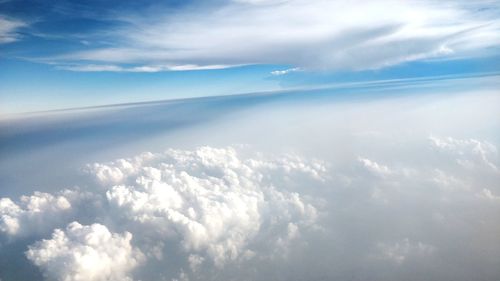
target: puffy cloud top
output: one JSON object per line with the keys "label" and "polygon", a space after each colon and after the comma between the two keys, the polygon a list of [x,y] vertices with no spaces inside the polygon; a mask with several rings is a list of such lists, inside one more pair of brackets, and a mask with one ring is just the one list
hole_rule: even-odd
{"label": "puffy cloud top", "polygon": [[[18,199],[0,198],[2,233],[9,238],[1,247],[6,247],[30,233],[36,240],[25,242],[29,246],[26,257],[41,270],[47,280],[198,280],[255,280],[274,277],[279,280],[303,280],[309,277],[330,277],[343,280],[347,278],[373,276],[373,280],[400,280],[419,271],[433,281],[463,272],[461,280],[469,280],[474,268],[483,270],[485,278],[498,275],[498,270],[493,265],[498,258],[498,212],[500,205],[498,158],[496,146],[484,140],[426,136],[416,140],[417,150],[401,152],[405,157],[392,158],[393,146],[387,143],[381,154],[375,148],[357,152],[336,164],[334,159],[328,164],[294,155],[266,155],[247,151],[243,148],[224,148],[202,147],[191,150],[170,149],[161,153],[146,153],[109,162],[88,164],[83,170],[92,177],[85,189],[65,190],[51,194],[38,192]],[[383,147],[376,137],[370,136],[369,141]]]}
{"label": "puffy cloud top", "polygon": [[146,226],[168,237],[180,237],[186,252],[205,250],[219,267],[227,259],[234,260],[246,253],[245,245],[258,234],[263,224],[269,227],[285,225],[289,222],[302,224],[313,222],[316,216],[316,209],[302,200],[298,194],[275,188],[281,183],[277,179],[284,180],[283,175],[306,174],[313,178],[319,178],[323,168],[320,163],[305,163],[302,159],[289,157],[268,161],[256,159],[240,159],[234,148],[220,149],[204,147],[192,151],[169,150],[163,154],[145,154],[132,159],[123,159],[107,164],[96,164],[89,166],[90,170],[103,185],[113,182],[106,193],[106,197],[113,211],[127,219]]}
{"label": "puffy cloud top", "polygon": [[61,215],[68,211],[71,207],[71,204],[67,197],[61,195],[55,196],[51,194],[40,192],[36,192],[31,196],[22,196],[17,204],[9,198],[0,198],[0,231],[12,235],[23,234],[23,231],[28,233],[36,230],[40,226],[46,224],[50,224],[51,217],[55,215],[59,221]]}
{"label": "puffy cloud top", "polygon": [[67,226],[66,230],[56,229],[49,240],[43,240],[33,244],[25,254],[33,263],[41,268],[47,280],[68,281],[120,281],[131,280],[127,274],[138,264],[142,256],[140,252],[135,249],[131,246],[132,235],[127,232],[122,234],[112,233],[103,225],[99,224],[93,224],[85,227],[77,222],[72,222]]}
{"label": "puffy cloud top", "polygon": [[[304,228],[315,224],[318,211],[311,201],[290,190],[305,180],[321,183],[324,179],[325,167],[322,162],[306,160],[295,155],[267,158],[262,156],[248,157],[233,148],[220,148],[202,147],[191,151],[170,149],[163,153],[144,153],[132,158],[122,159],[107,163],[96,163],[88,165],[85,169],[97,185],[88,187],[85,193],[78,189],[61,191],[55,194],[36,192],[31,196],[23,196],[17,203],[8,198],[0,198],[1,230],[15,240],[25,234],[42,235],[56,226],[51,239],[39,241],[30,246],[26,254],[29,260],[39,267],[48,280],[74,281],[85,280],[129,280],[135,274],[135,270],[144,271],[150,263],[166,263],[170,276],[177,274],[186,276],[207,264],[221,269],[228,262],[236,263],[254,258],[269,259],[280,256]],[[168,267],[170,255],[175,255],[180,267]],[[96,222],[90,225],[81,225],[80,220]],[[74,220],[64,230],[60,229],[70,220]],[[142,270],[141,261],[147,266]]]}

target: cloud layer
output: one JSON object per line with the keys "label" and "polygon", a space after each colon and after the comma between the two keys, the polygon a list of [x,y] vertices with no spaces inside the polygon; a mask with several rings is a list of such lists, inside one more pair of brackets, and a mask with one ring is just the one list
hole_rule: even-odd
{"label": "cloud layer", "polygon": [[[343,167],[332,167],[318,160],[307,160],[296,155],[269,157],[253,153],[249,158],[245,149],[203,147],[193,150],[168,150],[163,153],[147,153],[106,163],[89,164],[84,170],[95,184],[88,187],[88,192],[64,190],[55,194],[41,193],[21,197],[18,202],[2,197],[0,206],[2,234],[12,242],[29,235],[46,238],[31,244],[26,251],[26,258],[37,266],[48,280],[190,280],[231,279],[230,269],[236,267],[236,274],[244,279],[264,278],[267,264],[297,268],[301,274],[307,273],[305,269],[317,256],[325,257],[315,265],[322,268],[314,274],[343,278],[342,269],[339,273],[333,268],[359,268],[359,263],[371,265],[358,273],[373,276],[374,280],[394,280],[422,267],[429,268],[431,280],[435,280],[435,266],[450,267],[439,257],[462,256],[464,252],[491,250],[474,257],[485,263],[483,278],[495,273],[487,264],[497,258],[494,249],[500,249],[500,245],[492,240],[497,232],[494,213],[500,209],[499,162],[497,148],[490,143],[473,139],[430,136],[420,153],[436,156],[423,166],[401,161],[398,165],[363,156],[343,162]],[[262,273],[253,273],[244,268],[252,265],[263,269]],[[457,249],[457,239],[466,239],[470,244]],[[325,266],[337,258],[345,259],[333,267]],[[484,236],[482,241],[476,240],[474,235],[486,235],[490,230],[492,237]],[[466,268],[480,266],[466,260]],[[384,274],[389,267],[396,273],[389,276]],[[463,208],[470,210],[468,215],[464,214]],[[278,279],[290,278],[280,274]],[[354,258],[354,264],[345,264]]]}
{"label": "cloud layer", "polygon": [[[200,126],[187,126],[159,137],[142,123],[134,124],[131,119],[163,121],[180,111],[155,105],[113,109],[98,120],[112,120],[113,128],[125,123],[128,131],[138,131],[134,136],[92,122],[70,119],[64,125],[49,127],[52,135],[86,124],[84,132],[109,143],[75,140],[54,143],[49,149],[33,147],[34,153],[23,158],[21,153],[13,154],[6,163],[29,163],[35,167],[27,169],[14,168],[4,174],[28,174],[35,184],[10,181],[0,202],[0,277],[3,281],[41,280],[45,274],[47,280],[109,279],[154,280],[338,280],[411,281],[426,280],[487,281],[499,279],[500,250],[500,160],[498,152],[498,94],[494,91],[439,95],[424,94],[400,96],[381,97],[369,92],[370,99],[328,99],[317,96],[313,103],[278,101],[219,120],[212,120]],[[116,272],[110,273],[108,259],[116,260],[114,246],[124,250],[120,254],[127,262],[116,263]],[[86,266],[86,260],[98,254],[103,258],[102,266]],[[81,174],[68,174],[66,182],[57,176],[75,166],[81,168]],[[162,149],[166,146],[185,148],[139,154],[138,151]],[[39,176],[35,172],[48,163],[54,163]],[[222,146],[246,141],[252,145]],[[80,162],[72,165],[68,158],[79,158]],[[48,175],[56,177],[49,183],[43,181]],[[224,110],[216,104],[214,111]]]}

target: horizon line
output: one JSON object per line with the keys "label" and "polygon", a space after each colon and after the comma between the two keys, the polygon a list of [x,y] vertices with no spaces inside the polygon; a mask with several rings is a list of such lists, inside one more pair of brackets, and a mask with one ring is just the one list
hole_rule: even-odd
{"label": "horizon line", "polygon": [[417,77],[394,79],[389,79],[371,80],[355,82],[332,83],[309,87],[293,87],[275,90],[248,92],[244,92],[232,94],[226,94],[206,96],[199,96],[154,100],[141,101],[94,105],[50,109],[44,110],[27,111],[2,114],[0,112],[0,121],[25,117],[32,115],[72,112],[72,111],[95,110],[110,108],[147,105],[152,104],[173,103],[177,102],[203,100],[205,99],[209,100],[222,98],[233,97],[237,98],[247,96],[290,94],[302,91],[314,91],[318,90],[360,88],[367,86],[385,86],[389,87],[393,85],[398,85],[405,82],[426,82],[448,80],[489,77],[500,76],[500,71],[494,71],[490,72],[484,72],[464,74],[453,74],[423,77]]}

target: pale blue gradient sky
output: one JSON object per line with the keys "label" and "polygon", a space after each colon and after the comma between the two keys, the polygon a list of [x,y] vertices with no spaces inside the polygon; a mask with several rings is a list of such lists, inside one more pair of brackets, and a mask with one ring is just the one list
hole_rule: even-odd
{"label": "pale blue gradient sky", "polygon": [[312,88],[339,83],[450,75],[467,76],[500,71],[499,61],[499,3],[494,1],[381,1],[361,2],[288,0],[284,1],[235,1],[225,0],[203,1],[146,1],[139,4],[135,1],[67,1],[9,0],[0,2],[0,114],[6,114],[62,108],[133,102],[282,90],[293,88]]}

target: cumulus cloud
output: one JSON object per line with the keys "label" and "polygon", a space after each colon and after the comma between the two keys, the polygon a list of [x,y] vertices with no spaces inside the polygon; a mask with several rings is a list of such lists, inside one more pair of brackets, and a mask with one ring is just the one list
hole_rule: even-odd
{"label": "cumulus cloud", "polygon": [[30,196],[22,196],[18,202],[14,202],[9,198],[0,198],[0,231],[11,236],[15,236],[29,234],[33,234],[33,232],[38,232],[44,229],[48,226],[60,223],[63,219],[64,215],[68,215],[72,207],[69,196],[74,195],[68,191],[64,197],[64,192],[59,195],[53,195],[48,193],[36,192]]}
{"label": "cumulus cloud", "polygon": [[[117,148],[116,138],[125,139],[118,151],[88,156],[79,139],[76,145],[66,144],[62,161],[54,161],[55,148],[39,159],[32,155],[20,162],[54,163],[43,176],[59,173],[68,158],[101,159],[84,166],[84,177],[70,177],[65,185],[56,180],[56,187],[79,185],[81,189],[71,189],[73,196],[66,191],[55,192],[51,184],[44,186],[35,173],[23,172],[33,178],[35,186],[47,194],[30,194],[38,199],[1,199],[2,225],[0,244],[0,277],[5,280],[40,280],[21,276],[18,272],[49,271],[49,266],[55,266],[55,256],[35,268],[23,254],[29,245],[41,251],[44,240],[54,240],[50,236],[56,227],[70,237],[67,225],[74,221],[87,226],[99,224],[122,238],[127,232],[131,234],[130,247],[142,253],[140,263],[122,275],[137,280],[330,280],[360,280],[389,281],[422,279],[429,280],[496,280],[500,273],[498,266],[499,252],[500,176],[498,150],[498,90],[484,94],[476,92],[466,95],[417,95],[406,97],[372,99],[367,102],[338,99],[328,105],[325,98],[311,104],[303,101],[281,107],[279,102],[230,118],[176,131],[153,141],[142,129],[139,134],[145,137],[139,144],[123,133],[103,134],[101,125],[93,130],[86,127],[85,132],[95,132],[100,139],[112,136],[112,150]],[[168,110],[155,104],[112,111],[107,117],[133,131],[144,124],[130,124],[131,117],[147,111],[156,117]],[[143,149],[155,150],[166,145],[189,147],[201,144],[217,145],[243,141],[253,145],[220,148],[172,149],[163,152],[145,153],[110,161],[101,160]],[[71,266],[60,268],[61,272],[68,272],[78,267],[74,261]],[[63,196],[71,207],[56,203]],[[71,256],[58,252],[58,258],[71,260]],[[21,191],[24,185],[14,182],[10,185]],[[67,238],[85,246],[87,240]],[[90,150],[95,151],[96,143],[91,141]]]}
{"label": "cumulus cloud", "polygon": [[113,281],[132,280],[128,273],[137,266],[142,258],[142,254],[131,246],[132,235],[127,232],[120,234],[110,232],[104,225],[98,224],[93,224],[88,226],[82,225],[77,222],[71,222],[65,230],[57,229],[53,233],[51,239],[40,241],[29,247],[29,249],[26,253],[27,258],[41,268],[47,280],[68,281]]}
{"label": "cumulus cloud", "polygon": [[[133,71],[141,69],[170,70],[196,69],[256,64],[284,64],[307,70],[356,70],[375,69],[406,62],[431,58],[448,58],[478,55],[484,50],[497,45],[500,25],[493,7],[499,3],[492,1],[477,1],[473,3],[462,1],[360,1],[290,0],[286,1],[228,1],[199,11],[195,9],[145,18],[135,16],[121,17],[130,23],[130,27],[112,32],[123,44],[106,48],[80,51],[51,58],[54,62],[76,64],[67,68],[82,71]],[[119,65],[133,64],[138,67],[126,68]],[[285,74],[281,70],[275,74]]]}
{"label": "cumulus cloud", "polygon": [[297,193],[290,193],[274,188],[277,174],[280,179],[279,173],[304,173],[314,177],[320,177],[322,172],[321,164],[308,165],[299,159],[285,158],[272,161],[265,161],[253,159],[241,160],[234,148],[218,149],[204,147],[194,151],[184,151],[170,150],[161,155],[147,154],[128,160],[123,159],[107,164],[96,164],[89,166],[90,170],[102,184],[113,183],[106,193],[106,197],[113,211],[127,219],[151,229],[161,236],[180,240],[185,251],[206,253],[218,266],[222,266],[226,260],[236,260],[248,254],[246,247],[250,240],[257,236],[262,226],[273,227],[278,223],[286,226],[288,222],[300,224],[313,222],[316,216],[316,209],[303,201]]}
{"label": "cumulus cloud", "polygon": [[[494,219],[489,213],[498,201],[497,186],[491,184],[500,178],[500,174],[490,164],[496,165],[496,146],[484,141],[432,136],[421,141],[427,146],[420,153],[437,154],[439,161],[431,165],[420,166],[404,161],[398,164],[359,157],[351,159],[353,170],[338,169],[327,172],[325,163],[292,155],[270,157],[254,154],[251,158],[235,148],[200,147],[194,150],[170,149],[162,153],[144,153],[110,162],[88,164],[84,170],[96,183],[85,197],[81,191],[62,191],[56,194],[40,193],[22,197],[17,203],[7,198],[1,199],[2,215],[2,231],[13,237],[21,235],[22,231],[36,233],[33,221],[47,221],[45,228],[63,227],[69,221],[82,219],[81,212],[91,206],[97,210],[87,220],[95,223],[84,227],[78,222],[70,223],[65,230],[55,229],[51,238],[33,243],[25,255],[39,267],[49,280],[124,280],[137,277],[146,280],[168,277],[180,280],[199,280],[201,276],[217,274],[214,268],[223,272],[227,265],[283,260],[293,257],[296,250],[311,247],[310,235],[325,235],[337,243],[351,245],[353,240],[341,237],[354,235],[345,224],[336,225],[348,219],[348,225],[359,223],[353,218],[363,213],[366,221],[361,228],[372,233],[362,241],[370,251],[351,249],[358,260],[366,256],[365,262],[388,262],[387,266],[398,266],[436,260],[435,254],[450,254],[450,244],[422,229],[438,224],[444,232],[458,231],[453,221],[464,218],[456,210],[466,205],[485,216],[482,221]],[[307,182],[324,187],[305,196],[292,190],[298,183],[303,191]],[[384,234],[384,223],[388,227],[404,227]],[[408,233],[404,224],[423,230]],[[466,159],[478,165],[461,165]],[[102,262],[89,265],[97,256]],[[329,239],[323,247],[330,248],[332,243]],[[325,212],[326,218],[320,219],[320,212]],[[468,219],[463,223],[478,224]],[[318,197],[330,198],[326,203]],[[407,221],[409,213],[415,218]],[[484,174],[492,179],[485,181]]]}
{"label": "cumulus cloud", "polygon": [[[390,200],[398,200],[399,196],[408,193],[407,187],[423,188],[436,187],[433,191],[435,196],[442,196],[447,200],[456,195],[475,197],[475,195],[485,198],[493,198],[488,188],[498,188],[497,182],[500,178],[500,173],[498,169],[498,159],[497,148],[489,142],[475,139],[460,139],[449,137],[429,136],[429,145],[420,149],[429,155],[429,161],[426,165],[418,166],[411,164],[400,163],[389,166],[370,159],[359,157],[357,166],[361,169],[356,169],[353,175],[348,175],[349,178],[358,178],[364,181],[371,180],[366,184],[372,187],[371,194],[372,198],[386,203]],[[363,178],[357,175],[362,172]]]}
{"label": "cumulus cloud", "polygon": [[20,20],[4,17],[6,16],[0,15],[0,44],[10,43],[19,40],[19,35],[18,30],[23,27],[27,26],[27,23],[24,22]]}
{"label": "cumulus cloud", "polygon": [[494,159],[498,160],[498,152],[496,147],[492,144],[488,142],[484,142],[474,139],[469,139],[465,140],[450,138],[452,137],[444,138],[439,138],[432,136],[429,139],[434,147],[443,153],[447,153],[455,158],[456,163],[464,167],[473,168],[479,166],[489,167],[492,171],[498,171],[498,162],[497,164]]}
{"label": "cumulus cloud", "polygon": [[[230,119],[176,131],[160,138],[130,145],[130,135],[113,132],[113,150],[119,137],[126,139],[118,151],[89,156],[79,140],[76,145],[66,144],[62,161],[55,161],[51,149],[41,160],[32,155],[19,162],[55,163],[43,176],[60,173],[61,165],[66,165],[68,154],[75,158],[85,154],[81,162],[97,159],[97,163],[81,164],[83,175],[68,176],[64,184],[58,177],[48,184],[35,173],[23,172],[32,178],[39,193],[24,191],[30,196],[1,199],[0,278],[7,280],[40,280],[43,275],[27,276],[22,273],[39,270],[54,279],[80,268],[80,263],[61,250],[37,265],[23,254],[30,244],[38,259],[53,234],[63,232],[65,237],[72,237],[67,225],[75,221],[83,227],[98,224],[122,238],[128,233],[132,234],[129,244],[138,263],[128,271],[121,271],[122,277],[137,280],[313,280],[317,279],[390,281],[419,279],[432,280],[494,280],[500,273],[498,267],[499,251],[500,178],[497,133],[497,93],[475,94],[470,95],[416,96],[371,100],[367,104],[336,99],[329,105],[324,98],[310,106],[302,102],[282,107],[276,101],[267,109],[260,108],[243,117],[236,114]],[[129,124],[130,117],[150,110],[155,117],[165,111],[163,107],[147,105],[111,111],[106,117],[133,130],[141,125]],[[165,145],[191,147],[201,144],[218,145],[243,141],[248,141],[252,145],[216,148],[176,149],[123,156],[142,149],[158,151]],[[84,238],[68,238],[68,245],[88,245]],[[85,132],[96,132],[99,137],[107,137],[100,125],[94,130],[86,128]],[[9,182],[19,194],[25,184]],[[58,187],[80,186],[55,193]],[[73,261],[66,267],[58,262],[64,259]],[[108,155],[123,155],[115,161],[101,160],[116,158]],[[91,151],[95,150],[95,142],[90,142]]]}
{"label": "cumulus cloud", "polygon": [[[477,251],[499,248],[488,235],[481,241],[475,240],[475,233],[495,232],[496,210],[500,209],[497,183],[500,175],[490,164],[497,165],[496,147],[487,141],[434,136],[422,139],[419,153],[428,157],[435,156],[438,161],[420,165],[409,159],[395,163],[389,159],[380,160],[373,153],[369,158],[357,157],[342,161],[342,167],[331,166],[319,160],[309,160],[294,154],[272,156],[255,153],[245,154],[244,149],[203,147],[192,150],[170,149],[161,153],[146,153],[109,162],[88,164],[83,170],[93,178],[94,185],[88,187],[86,195],[78,190],[55,193],[34,193],[15,202],[7,198],[1,199],[2,217],[2,231],[13,237],[20,236],[23,226],[26,232],[35,230],[26,227],[37,217],[47,221],[54,217],[59,223],[49,223],[45,228],[54,229],[51,238],[32,243],[25,256],[39,268],[48,280],[229,280],[231,276],[262,277],[267,274],[256,275],[249,268],[263,269],[284,264],[304,274],[313,263],[320,270],[312,275],[347,277],[341,272],[359,269],[359,263],[369,265],[359,273],[374,276],[374,280],[387,280],[386,269],[402,273],[389,280],[395,280],[412,272],[436,266],[449,266],[441,258]],[[495,251],[476,257],[482,262],[492,261]],[[82,211],[90,208],[97,209],[85,218],[88,223],[76,222],[82,219]],[[457,244],[462,238],[472,242],[457,249]],[[19,228],[15,228],[8,218],[17,219]],[[466,159],[476,165],[460,165]],[[476,263],[466,258],[466,267]],[[488,267],[488,275],[496,272]],[[322,256],[325,260],[318,261],[316,256]],[[307,275],[298,275],[296,279],[302,279]],[[35,235],[38,240],[46,236]],[[464,207],[470,214],[465,216]],[[294,191],[300,185],[300,192]]]}
{"label": "cumulus cloud", "polygon": [[[81,280],[129,280],[137,267],[140,274],[152,263],[165,263],[171,277],[180,274],[185,277],[195,273],[206,264],[222,269],[227,262],[236,263],[252,259],[267,259],[279,257],[280,251],[285,251],[303,228],[307,229],[315,224],[319,211],[298,193],[289,190],[287,185],[292,186],[305,177],[316,183],[324,180],[325,167],[322,162],[302,159],[296,155],[287,155],[269,159],[262,157],[244,157],[233,148],[220,148],[203,147],[190,151],[170,149],[163,153],[143,153],[132,158],[122,159],[107,163],[91,163],[84,169],[94,180],[97,185],[89,188],[87,194],[76,190],[65,190],[55,194],[37,192],[31,196],[23,196],[17,203],[8,198],[0,198],[1,230],[11,237],[17,238],[23,233],[39,236],[72,220],[84,220],[94,222],[90,225],[82,225],[77,221],[70,223],[65,230],[55,229],[51,239],[38,241],[30,246],[26,254],[29,260],[39,267],[48,280],[76,281]],[[173,254],[180,265],[169,265]]]}
{"label": "cumulus cloud", "polygon": [[380,164],[376,162],[366,158],[361,158],[361,157],[358,159],[362,166],[364,168],[368,171],[374,175],[383,177],[391,174],[392,170],[388,167],[382,164]]}

